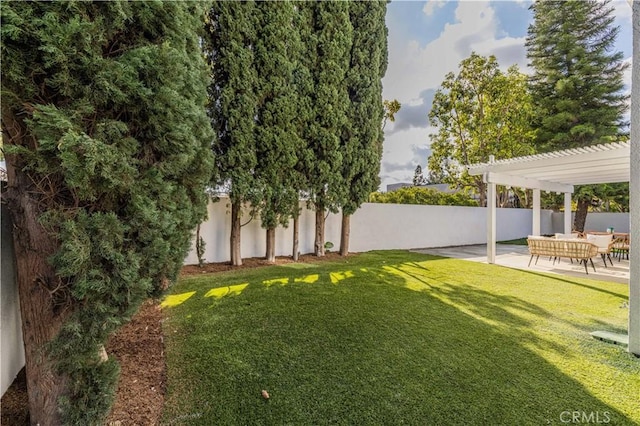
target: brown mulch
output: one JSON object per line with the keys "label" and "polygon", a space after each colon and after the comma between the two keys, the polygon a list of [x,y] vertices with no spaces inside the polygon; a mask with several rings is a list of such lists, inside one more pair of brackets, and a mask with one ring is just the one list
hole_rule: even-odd
{"label": "brown mulch", "polygon": [[120,365],[121,373],[112,410],[105,424],[114,426],[141,425],[153,425],[158,424],[163,409],[166,380],[166,371],[162,327],[163,313],[157,301],[149,300],[143,304],[138,312],[129,323],[125,325],[109,339],[106,348],[108,355],[116,357]]}
{"label": "brown mulch", "polygon": [[[141,307],[136,315],[110,338],[106,346],[108,355],[116,357],[120,365],[121,373],[112,410],[106,421],[106,426],[151,426],[159,423],[163,407],[166,382],[166,370],[162,329],[163,313],[157,301],[148,300]],[[0,426],[24,426],[29,424],[28,405],[25,370],[23,368],[0,401],[1,413]],[[260,258],[243,259],[243,266],[233,266],[226,262],[205,264],[202,268],[197,265],[185,265],[181,272],[180,276],[188,276],[273,265]],[[328,252],[324,257],[320,258],[310,254],[301,255],[298,262],[315,263],[345,258],[334,252]],[[292,257],[276,257],[276,264],[293,263]]]}

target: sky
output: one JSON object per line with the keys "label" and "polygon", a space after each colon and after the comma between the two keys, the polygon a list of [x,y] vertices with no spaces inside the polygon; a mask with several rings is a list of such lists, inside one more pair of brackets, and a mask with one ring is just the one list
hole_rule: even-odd
{"label": "sky", "polygon": [[[451,0],[405,1],[392,0],[387,9],[386,22],[388,29],[388,67],[383,82],[383,99],[397,99],[402,105],[395,121],[386,123],[380,178],[382,191],[386,191],[387,185],[402,182],[411,182],[417,165],[422,167],[427,175],[426,165],[430,154],[429,145],[429,135],[435,130],[429,126],[428,117],[434,95],[448,72],[457,73],[459,63],[474,51],[482,56],[495,55],[503,71],[516,63],[522,72],[530,73],[524,45],[528,27],[532,20],[529,0],[491,1],[473,0],[455,1]],[[632,49],[631,8],[627,0],[612,0],[616,19],[614,25],[621,27],[614,50],[623,52],[625,61],[631,63]],[[625,74],[626,91],[630,94],[631,80],[631,66]]]}

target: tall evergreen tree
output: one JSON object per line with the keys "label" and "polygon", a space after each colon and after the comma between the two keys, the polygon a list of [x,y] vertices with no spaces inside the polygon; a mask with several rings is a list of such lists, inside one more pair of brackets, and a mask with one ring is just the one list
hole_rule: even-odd
{"label": "tall evergreen tree", "polygon": [[[534,22],[529,28],[526,45],[528,58],[534,71],[530,84],[536,115],[535,125],[537,129],[536,148],[541,152],[580,147],[616,140],[624,128],[623,115],[627,106],[627,98],[623,93],[623,74],[628,65],[623,62],[623,53],[613,51],[619,27],[613,26],[614,18],[610,0],[571,0],[567,1],[541,1],[533,3]],[[603,188],[581,188],[577,192],[578,207],[575,218],[574,228],[581,231],[594,194],[603,193]]]}
{"label": "tall evergreen tree", "polygon": [[300,40],[295,23],[295,5],[289,1],[257,2],[255,7],[258,23],[254,50],[256,74],[256,96],[258,100],[255,129],[256,154],[259,161],[255,168],[256,186],[260,194],[260,213],[262,225],[266,230],[266,257],[268,261],[275,262],[275,230],[278,225],[287,226],[290,218],[298,214],[299,191],[296,185],[298,157],[302,149],[302,140],[299,136],[294,119],[297,113],[297,95],[293,79],[295,67],[301,50]]}
{"label": "tall evergreen tree", "polygon": [[526,42],[527,54],[534,72],[530,81],[536,115],[535,126],[537,130],[536,146],[539,152],[580,147],[616,139],[621,130],[622,116],[626,108],[627,97],[623,93],[623,73],[628,66],[622,62],[623,54],[612,50],[620,27],[613,27],[614,17],[610,0],[578,0],[558,1],[551,0],[535,2],[531,5],[535,21],[530,25]]}
{"label": "tall evergreen tree", "polygon": [[31,424],[99,424],[110,406],[118,373],[116,361],[104,358],[102,343],[151,294],[165,288],[175,278],[190,247],[191,232],[206,214],[205,184],[211,173],[212,160],[210,146],[213,135],[205,110],[207,75],[197,36],[205,14],[198,2],[69,2],[2,2],[2,130],[8,170],[8,190],[2,195],[12,214],[25,350]]}
{"label": "tall evergreen tree", "polygon": [[414,186],[419,186],[424,185],[426,184],[426,180],[424,177],[422,167],[419,165],[417,165],[415,170],[414,173],[413,181],[412,182]]}
{"label": "tall evergreen tree", "polygon": [[207,33],[203,40],[212,75],[212,80],[209,91],[210,102],[209,109],[212,124],[217,136],[213,149],[216,156],[216,167],[219,174],[214,179],[214,184],[222,184],[228,187],[231,206],[231,222],[230,255],[232,265],[241,265],[241,222],[243,205],[247,202],[256,202],[256,190],[255,169],[258,163],[256,151],[255,124],[258,100],[256,94],[257,75],[254,61],[256,42],[256,32],[259,27],[254,1],[236,2],[222,0],[214,2],[207,19]]}
{"label": "tall evergreen tree", "polygon": [[349,65],[352,36],[352,27],[349,20],[349,2],[329,2],[302,2],[297,4],[301,18],[301,41],[306,48],[301,57],[310,74],[311,83],[303,96],[308,98],[313,109],[306,127],[305,139],[307,152],[306,175],[308,179],[308,189],[309,201],[316,211],[316,225],[314,251],[317,256],[324,256],[324,226],[326,209],[336,213],[344,192],[344,180],[341,174],[343,158],[343,154],[340,148],[340,140],[347,124],[349,99],[345,80]]}
{"label": "tall evergreen tree", "polygon": [[343,156],[341,167],[344,193],[342,203],[342,224],[340,250],[341,255],[347,255],[349,246],[350,217],[379,185],[380,162],[382,153],[383,133],[380,125],[384,115],[381,80],[387,69],[387,30],[385,25],[386,1],[373,1],[371,2],[349,2],[349,16],[353,31],[349,68],[346,75],[346,82],[349,99],[347,114],[347,125],[342,134],[341,149]]}
{"label": "tall evergreen tree", "polygon": [[[294,2],[294,25],[300,46],[297,57],[294,63],[292,84],[295,95],[295,113],[293,120],[296,132],[301,141],[301,150],[297,151],[298,156],[296,165],[290,171],[290,182],[297,192],[300,199],[308,198],[310,177],[307,171],[307,165],[314,161],[313,152],[307,146],[308,127],[314,116],[313,100],[311,95],[313,91],[313,80],[310,67],[311,63],[305,56],[308,52],[308,46],[303,46],[303,40],[309,43],[312,38],[310,23],[311,16],[309,7],[305,7],[298,2]],[[298,260],[299,254],[299,227],[301,209],[298,202],[293,212],[293,223],[292,256],[294,260]]]}

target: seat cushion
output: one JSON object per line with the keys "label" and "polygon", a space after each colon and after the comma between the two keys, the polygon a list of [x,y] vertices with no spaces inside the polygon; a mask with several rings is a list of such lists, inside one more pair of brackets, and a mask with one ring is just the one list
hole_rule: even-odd
{"label": "seat cushion", "polygon": [[604,235],[587,234],[587,241],[592,243],[598,246],[599,252],[605,252],[608,250],[609,246],[612,241],[613,236],[612,234]]}

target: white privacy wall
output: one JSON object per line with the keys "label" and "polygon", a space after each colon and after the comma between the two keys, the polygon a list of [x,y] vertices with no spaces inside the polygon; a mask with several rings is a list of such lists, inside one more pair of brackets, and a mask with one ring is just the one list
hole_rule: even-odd
{"label": "white privacy wall", "polygon": [[15,276],[14,255],[11,230],[12,226],[8,213],[2,204],[1,223],[1,245],[2,251],[0,271],[0,303],[0,396],[5,393],[25,363],[18,292]]}
{"label": "white privacy wall", "polygon": [[[630,229],[630,217],[629,213],[588,213],[587,216],[584,229],[587,231],[591,230],[598,231],[606,231],[608,228],[613,227],[615,232],[619,232],[628,233]],[[563,232],[563,224],[564,212],[552,214],[553,227],[556,232]],[[571,217],[575,217],[574,212]]]}
{"label": "white privacy wall", "polygon": [[[361,252],[379,249],[404,249],[476,244],[486,243],[486,209],[477,207],[437,206],[366,203],[351,218],[350,252]],[[224,198],[209,205],[209,219],[201,225],[201,235],[206,244],[204,257],[206,262],[220,262],[229,261],[230,219],[229,199]],[[497,209],[497,237],[498,241],[520,238],[529,235],[532,229],[532,211],[525,209]],[[265,235],[258,216],[241,229],[242,258],[264,257],[266,248]],[[302,254],[313,252],[315,219],[315,212],[306,209],[305,204],[301,202],[302,214],[300,220],[299,250]],[[339,214],[329,214],[326,219],[325,240],[334,243],[334,250],[338,250],[340,241],[341,218]],[[287,228],[279,227],[276,232],[276,255],[292,255],[292,224]],[[542,234],[554,232],[551,211],[541,211],[541,230]],[[185,264],[198,264],[194,243],[193,248],[185,260]],[[245,216],[243,223],[249,220]]]}

